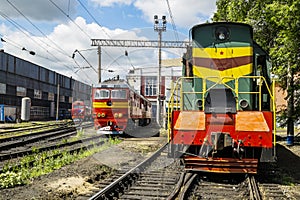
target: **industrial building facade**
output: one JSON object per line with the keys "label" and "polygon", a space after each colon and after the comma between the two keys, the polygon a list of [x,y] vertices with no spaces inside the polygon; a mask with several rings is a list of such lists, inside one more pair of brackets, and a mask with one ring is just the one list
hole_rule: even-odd
{"label": "industrial building facade", "polygon": [[60,120],[61,119],[71,118],[70,113],[72,102],[79,99],[89,101],[91,92],[91,86],[75,80],[70,77],[68,77],[40,66],[6,53],[2,49],[0,52],[0,105],[4,107],[5,113],[0,121],[14,121],[20,117],[20,113],[22,98],[29,97],[31,100],[30,119],[35,120],[49,120],[57,118],[58,115]]}

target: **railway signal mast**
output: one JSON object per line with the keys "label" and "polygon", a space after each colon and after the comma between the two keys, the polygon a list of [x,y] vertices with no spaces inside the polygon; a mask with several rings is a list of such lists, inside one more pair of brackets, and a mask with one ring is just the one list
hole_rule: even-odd
{"label": "railway signal mast", "polygon": [[[158,87],[157,89],[158,93],[157,98],[157,113],[156,120],[157,118],[157,123],[161,125],[161,87],[161,50],[162,32],[166,32],[166,16],[162,16],[162,18],[163,19],[159,20],[157,15],[155,15],[154,18],[154,29],[157,33],[158,31],[158,59],[158,72],[157,83]],[[162,23],[158,23],[161,21],[162,21]]]}

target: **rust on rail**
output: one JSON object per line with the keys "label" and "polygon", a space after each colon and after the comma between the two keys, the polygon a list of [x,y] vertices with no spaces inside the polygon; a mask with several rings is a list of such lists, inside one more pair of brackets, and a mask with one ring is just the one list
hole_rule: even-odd
{"label": "rust on rail", "polygon": [[205,172],[224,173],[244,173],[255,174],[257,173],[258,161],[257,159],[246,159],[224,158],[203,158],[195,156],[189,156],[191,155],[187,156],[184,156],[183,161],[184,159],[185,169],[187,171],[201,171]]}

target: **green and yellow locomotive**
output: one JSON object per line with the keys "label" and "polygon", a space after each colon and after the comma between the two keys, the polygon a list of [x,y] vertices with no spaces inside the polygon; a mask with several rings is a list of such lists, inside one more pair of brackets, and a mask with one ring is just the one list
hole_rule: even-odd
{"label": "green and yellow locomotive", "polygon": [[191,45],[183,57],[183,76],[176,83],[171,97],[169,106],[170,110],[168,119],[169,143],[170,141],[169,155],[173,157],[179,157],[183,159],[186,170],[214,172],[221,173],[257,173],[258,163],[274,161],[275,155],[275,132],[274,122],[275,118],[274,85],[270,73],[271,65],[268,54],[257,44],[253,40],[253,31],[250,25],[239,23],[219,22],[196,25],[191,30]]}

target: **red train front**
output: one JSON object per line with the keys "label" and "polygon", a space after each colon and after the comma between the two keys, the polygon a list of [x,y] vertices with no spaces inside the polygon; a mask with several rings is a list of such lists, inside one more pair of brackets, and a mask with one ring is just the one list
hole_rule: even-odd
{"label": "red train front", "polygon": [[98,85],[93,87],[92,97],[93,103],[93,112],[94,126],[98,133],[105,134],[123,134],[124,132],[128,132],[136,126],[139,125],[146,125],[150,123],[151,117],[151,103],[146,99],[140,95],[136,93],[134,89],[129,86],[125,81],[121,80],[110,80],[102,83]]}
{"label": "red train front", "polygon": [[90,106],[89,106],[84,103],[84,101],[79,100],[72,102],[72,107],[71,112],[72,118],[74,122],[81,122],[92,119],[91,118],[91,110]]}

